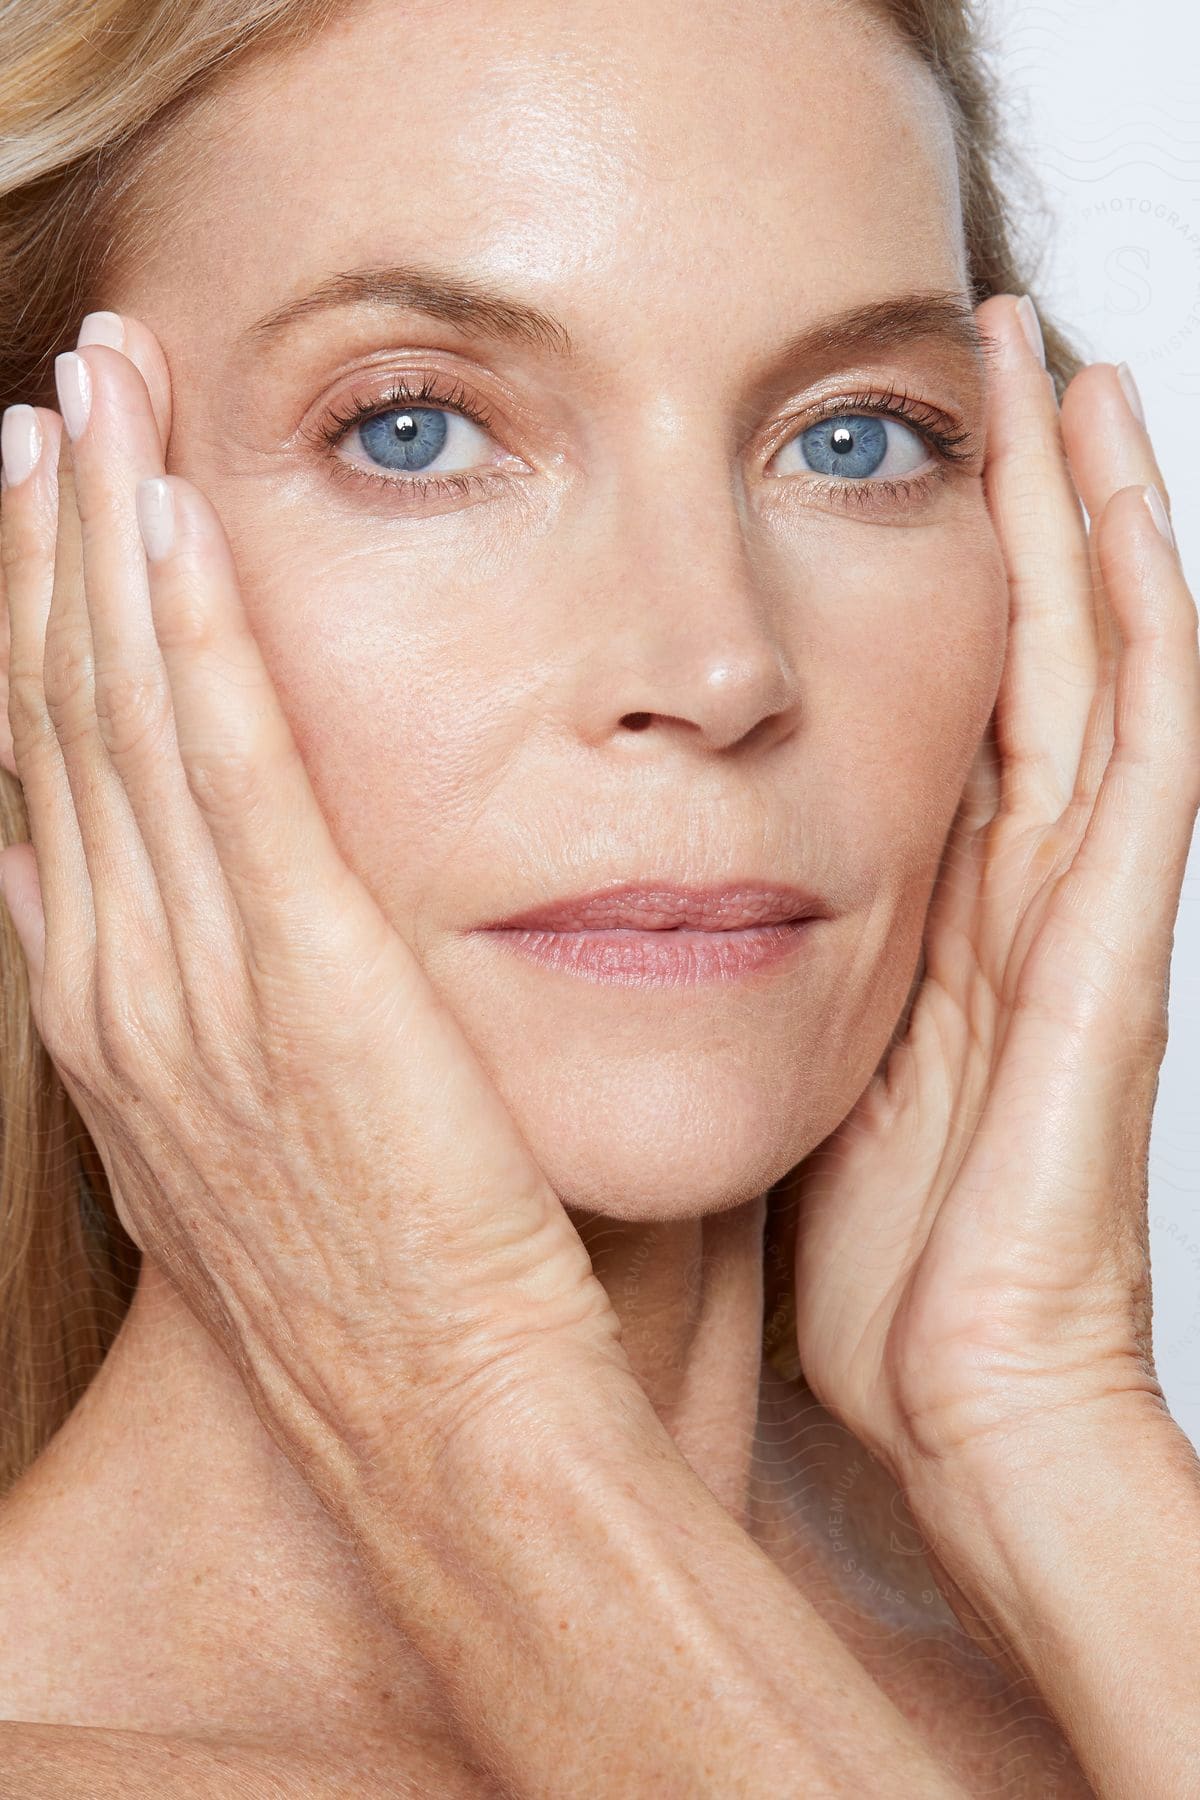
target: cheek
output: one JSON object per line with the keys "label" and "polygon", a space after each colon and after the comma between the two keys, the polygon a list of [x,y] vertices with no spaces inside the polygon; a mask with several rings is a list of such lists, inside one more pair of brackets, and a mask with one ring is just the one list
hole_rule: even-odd
{"label": "cheek", "polygon": [[826,1035],[832,1062],[844,1072],[844,1083],[826,1097],[837,1119],[844,1116],[847,1095],[859,1093],[885,1054],[917,969],[929,903],[970,767],[994,706],[1004,662],[1008,611],[1007,579],[999,546],[982,504],[979,515],[951,533],[893,534],[906,539],[882,559],[841,566],[854,601],[838,638],[825,711],[841,747],[824,740],[812,763],[831,778],[815,812],[822,822],[823,852],[840,872],[845,893],[855,895],[843,968],[854,968],[854,983],[839,981]]}
{"label": "cheek", "polygon": [[264,519],[261,529],[243,534],[234,548],[251,622],[335,843],[383,908],[420,942],[423,911],[438,890],[439,869],[460,857],[506,768],[507,751],[524,717],[469,607],[450,605],[445,585],[416,582],[411,571],[380,555],[376,546],[349,552],[337,544],[314,544],[313,534],[279,534]]}
{"label": "cheek", "polygon": [[842,592],[849,596],[830,639],[825,678],[831,683],[828,713],[843,744],[837,767],[845,848],[860,843],[873,869],[863,868],[864,883],[896,890],[924,871],[944,840],[999,688],[1007,639],[1008,597],[1002,554],[982,499],[951,529],[871,533],[892,543],[867,542],[838,569]]}

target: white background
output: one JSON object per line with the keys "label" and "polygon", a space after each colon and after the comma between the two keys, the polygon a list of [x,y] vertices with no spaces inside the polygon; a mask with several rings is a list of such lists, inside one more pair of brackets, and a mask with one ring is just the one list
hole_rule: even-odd
{"label": "white background", "polygon": [[[1045,258],[1032,292],[1039,305],[1066,329],[1088,360],[1128,361],[1140,388],[1152,437],[1171,497],[1175,527],[1192,592],[1200,597],[1200,2],[1192,0],[989,0],[984,16],[993,59],[1006,96],[1011,131],[1036,176],[1046,212],[1031,227]],[[1200,941],[1200,833],[1194,841],[1177,925],[1170,997],[1170,1039],[1163,1067],[1151,1143],[1150,1205],[1157,1369],[1172,1413],[1200,1449]]]}

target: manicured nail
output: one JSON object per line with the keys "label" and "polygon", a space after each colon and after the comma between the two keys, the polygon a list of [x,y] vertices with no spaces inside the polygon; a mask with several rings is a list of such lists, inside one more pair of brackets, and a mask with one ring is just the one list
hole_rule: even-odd
{"label": "manicured nail", "polygon": [[73,352],[64,352],[55,357],[55,377],[60,409],[67,430],[72,441],[77,439],[86,427],[90,413],[92,396],[90,376],[85,361]]}
{"label": "manicured nail", "polygon": [[164,477],[143,478],[137,483],[135,494],[135,510],[147,555],[153,562],[169,556],[174,546],[175,536],[175,511],[171,489]]}
{"label": "manicured nail", "polygon": [[1019,321],[1032,350],[1042,367],[1046,367],[1044,341],[1039,319],[1032,301],[1028,295],[1023,295],[1018,302],[1016,310]]}
{"label": "manicured nail", "polygon": [[42,434],[35,410],[30,404],[17,403],[5,409],[0,426],[0,453],[7,486],[16,487],[30,475],[38,462],[42,447]]}
{"label": "manicured nail", "polygon": [[119,314],[102,310],[89,313],[83,319],[78,336],[76,349],[93,344],[102,344],[122,351],[124,344],[124,326]]}
{"label": "manicured nail", "polygon": [[1157,528],[1173,549],[1177,547],[1175,537],[1168,512],[1163,497],[1155,485],[1147,485],[1143,490],[1143,496]]}
{"label": "manicured nail", "polygon": [[1146,427],[1146,417],[1144,407],[1137,384],[1127,363],[1123,362],[1117,366],[1118,379],[1130,408],[1141,425]]}

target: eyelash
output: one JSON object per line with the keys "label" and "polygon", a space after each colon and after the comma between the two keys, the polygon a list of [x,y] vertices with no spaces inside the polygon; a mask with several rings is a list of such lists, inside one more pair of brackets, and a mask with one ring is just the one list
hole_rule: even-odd
{"label": "eyelash", "polygon": [[[926,494],[934,483],[944,480],[950,468],[971,463],[974,453],[970,431],[947,429],[946,417],[903,390],[889,389],[884,393],[839,394],[826,399],[778,444],[781,450],[812,425],[834,415],[867,413],[895,419],[915,430],[939,459],[941,466],[922,475],[880,480],[821,480],[812,472],[817,493],[837,504],[864,508],[897,505]],[[424,404],[459,412],[491,435],[495,416],[486,405],[470,397],[462,384],[427,374],[417,386],[396,376],[387,392],[366,398],[350,396],[347,411],[331,410],[315,429],[303,434],[320,449],[332,451],[360,424],[392,409]],[[416,498],[462,496],[504,477],[500,472],[485,478],[465,471],[443,476],[393,476],[331,458],[333,478],[356,484],[365,482],[393,493],[399,488]]]}

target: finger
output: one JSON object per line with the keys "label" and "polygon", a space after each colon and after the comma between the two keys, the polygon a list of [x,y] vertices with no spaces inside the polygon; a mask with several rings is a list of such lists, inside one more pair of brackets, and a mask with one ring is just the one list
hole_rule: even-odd
{"label": "finger", "polygon": [[[136,484],[164,469],[159,427],[145,380],[135,363],[109,346],[89,345],[78,358],[86,366],[90,400],[86,423],[72,445],[93,671],[91,707],[82,684],[59,704],[70,715],[68,765],[77,764],[82,831],[93,883],[101,983],[112,979],[141,990],[141,1004],[183,1002],[195,1023],[207,1018],[214,1003],[236,1002],[236,912],[207,828],[189,788],[176,743],[170,683],[153,625],[146,559],[136,515]],[[220,996],[214,989],[212,971],[224,968]]]}
{"label": "finger", "polygon": [[997,738],[1002,762],[1003,810],[1037,821],[1057,821],[1072,799],[1096,690],[1098,649],[1087,533],[1063,446],[1057,403],[1050,377],[1025,335],[1013,297],[995,295],[978,309],[979,326],[996,342],[989,375],[985,488],[1005,558],[1010,588],[1009,647],[996,705]]}
{"label": "finger", "polygon": [[[1121,1000],[1145,990],[1152,1004],[1164,1008],[1150,1023],[1165,1026],[1165,985],[1181,888],[1200,799],[1200,644],[1196,607],[1174,548],[1158,530],[1142,487],[1129,487],[1110,498],[1097,523],[1097,554],[1122,644],[1115,689],[1113,750],[1088,825],[1059,896],[1065,918],[1079,928],[1068,935],[1079,947],[1073,966],[1060,971],[1075,992],[1082,972],[1086,991],[1112,994],[1112,981],[1103,979],[1115,953],[1124,966],[1152,980],[1122,986]],[[1097,967],[1079,970],[1078,960],[1100,957]],[[1131,1031],[1139,1024],[1131,1005],[1124,1020]]]}
{"label": "finger", "polygon": [[41,1009],[40,1000],[45,957],[45,921],[35,856],[29,843],[22,843],[0,855],[0,892],[12,920],[29,970],[31,1000],[35,1021],[40,1027]]}
{"label": "finger", "polygon": [[148,392],[164,461],[169,443],[173,418],[173,408],[169,370],[163,350],[156,336],[135,316],[128,314],[105,313],[102,318],[113,323],[112,330],[120,339],[114,346],[139,369]]}
{"label": "finger", "polygon": [[1144,420],[1135,409],[1118,369],[1109,363],[1095,363],[1080,371],[1068,386],[1061,407],[1061,430],[1075,484],[1090,517],[1096,521],[1111,497],[1125,487],[1155,485],[1166,497],[1166,485]]}
{"label": "finger", "polygon": [[201,490],[172,474],[140,486],[136,502],[144,539],[155,628],[170,682],[179,756],[237,908],[254,973],[278,968],[280,955],[306,949],[331,966],[352,947],[362,952],[364,922],[376,928],[380,945],[395,934],[348,867],[333,840],[245,611],[231,548],[215,509]]}
{"label": "finger", "polygon": [[[1094,364],[1077,373],[1064,394],[1061,412],[1063,438],[1075,485],[1091,520],[1096,522],[1113,495],[1125,487],[1155,485],[1167,500],[1163,477],[1146,430],[1139,395],[1123,386],[1121,373],[1112,364]],[[1098,702],[1081,765],[1078,799],[1085,812],[1089,813],[1112,751],[1114,691],[1121,641],[1104,588],[1093,541],[1093,577],[1099,653]]]}
{"label": "finger", "polygon": [[162,347],[154,333],[134,315],[105,311],[96,311],[86,315],[80,330],[77,349],[99,344],[108,346],[118,351],[137,367],[147,388],[159,442],[165,459],[172,427],[173,408],[169,370]]}
{"label": "finger", "polygon": [[[0,505],[0,543],[9,625],[8,717],[16,772],[22,788],[37,872],[46,939],[54,947],[76,957],[85,945],[89,957],[96,938],[91,884],[72,793],[55,728],[46,707],[43,679],[46,633],[54,582],[58,505],[58,470],[62,424],[56,412],[20,404],[7,409],[2,427],[6,480]],[[14,484],[6,479],[19,447],[18,438],[25,442],[25,464],[33,451],[33,466]],[[16,862],[15,900],[27,891],[22,860]],[[73,979],[82,982],[84,970],[76,966]]]}
{"label": "finger", "polygon": [[[110,540],[128,539],[101,468],[103,453],[98,448],[96,382],[88,358],[125,361],[110,349],[94,347],[81,354],[68,352],[56,358],[55,371],[64,424],[59,467],[59,500],[52,595],[47,619],[43,682],[47,710],[54,724],[71,791],[86,860],[95,920],[96,1000],[103,1020],[114,997],[124,1013],[133,994],[159,1008],[177,999],[178,982],[168,978],[169,933],[150,858],[99,721],[108,711],[103,691],[98,694],[96,652],[91,612],[102,622],[108,601],[101,597],[128,572]],[[113,666],[113,651],[101,635],[102,688],[122,679],[133,684],[143,678],[131,647],[129,675],[119,676]],[[121,991],[110,986],[114,974],[125,984]]]}

